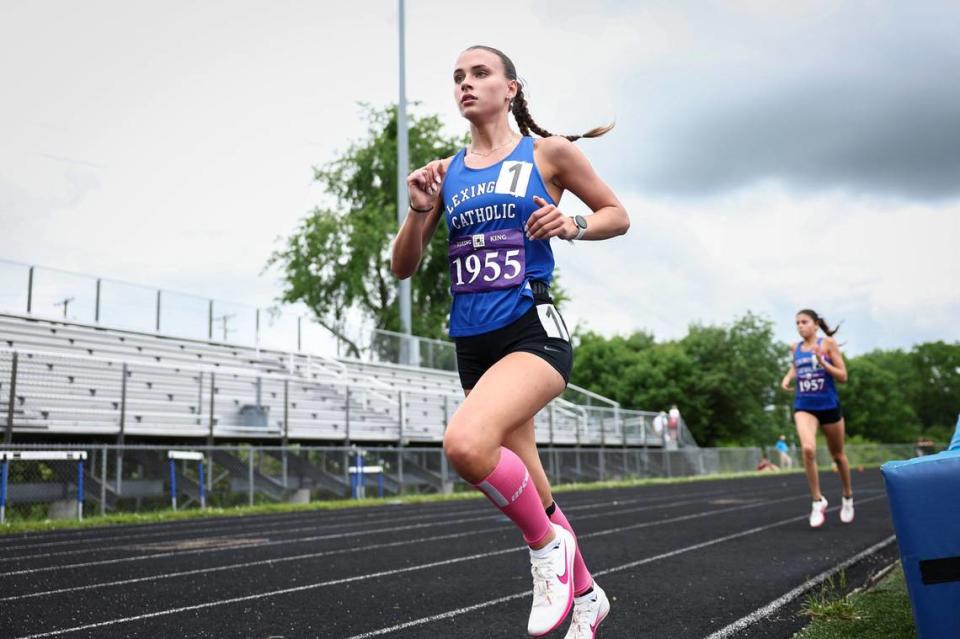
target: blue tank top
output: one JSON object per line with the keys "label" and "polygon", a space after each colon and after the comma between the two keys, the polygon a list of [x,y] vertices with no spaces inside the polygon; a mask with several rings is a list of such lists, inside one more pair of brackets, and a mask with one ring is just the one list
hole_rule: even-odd
{"label": "blue tank top", "polygon": [[[795,348],[794,361],[797,377],[797,383],[794,407],[800,410],[826,410],[839,407],[839,399],[833,377],[818,363],[814,352],[805,352],[801,350],[802,342],[799,342]],[[823,338],[817,338],[817,348],[821,347]],[[824,357],[826,361],[833,364],[829,357]]]}
{"label": "blue tank top", "polygon": [[465,150],[460,150],[448,167],[442,190],[442,200],[449,233],[449,259],[452,299],[449,334],[453,337],[477,335],[504,327],[518,319],[534,305],[534,298],[529,282],[537,279],[549,284],[553,274],[554,260],[549,240],[527,240],[524,230],[530,215],[539,208],[532,198],[537,195],[550,204],[554,203],[534,162],[534,140],[524,136],[511,153],[500,162],[484,169],[471,169],[464,164]]}

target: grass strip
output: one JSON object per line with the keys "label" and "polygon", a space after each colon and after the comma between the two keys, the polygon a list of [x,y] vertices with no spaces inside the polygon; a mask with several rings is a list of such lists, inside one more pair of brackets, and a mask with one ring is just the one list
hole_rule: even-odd
{"label": "grass strip", "polygon": [[844,596],[843,574],[839,576],[839,587],[831,579],[822,585],[819,591],[808,596],[803,605],[800,614],[810,617],[813,622],[795,635],[793,639],[857,639],[865,637],[872,639],[916,639],[916,633],[909,599],[902,569],[898,561],[897,566],[871,588]]}
{"label": "grass strip", "polygon": [[[91,515],[80,521],[74,519],[54,520],[30,520],[10,521],[0,525],[0,535],[47,531],[78,528],[91,528],[115,525],[146,524],[199,519],[324,510],[350,509],[397,504],[418,504],[479,499],[483,497],[481,493],[465,486],[459,486],[460,490],[450,494],[424,494],[358,499],[337,499],[317,501],[304,504],[276,503],[221,508],[209,507],[205,509],[162,510],[139,513],[116,513],[104,515]],[[668,478],[638,478],[600,482],[560,484],[551,488],[555,493],[676,484],[743,478],[768,477],[772,475],[800,473],[803,469],[776,473],[754,471]]]}

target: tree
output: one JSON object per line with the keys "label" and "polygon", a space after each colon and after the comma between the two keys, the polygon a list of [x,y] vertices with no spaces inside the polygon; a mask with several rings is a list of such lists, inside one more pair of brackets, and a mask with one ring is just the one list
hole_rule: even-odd
{"label": "tree", "polygon": [[872,441],[901,443],[915,440],[920,432],[919,419],[907,399],[903,385],[892,367],[884,365],[883,360],[890,360],[890,353],[868,353],[847,361],[848,383],[838,385],[847,431],[851,436],[859,436]]}
{"label": "tree", "polygon": [[627,337],[617,336],[608,339],[591,332],[580,335],[575,357],[572,378],[575,383],[619,401],[626,408],[660,410],[678,404],[693,435],[701,444],[710,445],[722,442],[752,443],[771,440],[784,428],[783,417],[787,398],[777,390],[779,380],[786,368],[786,346],[773,340],[773,322],[748,313],[728,326],[690,326],[687,336],[680,340],[657,343],[651,334],[637,332]]}
{"label": "tree", "polygon": [[[335,203],[331,208],[318,207],[302,220],[294,232],[269,259],[268,266],[280,265],[285,284],[279,300],[283,303],[303,302],[313,313],[316,321],[345,342],[356,357],[360,349],[348,333],[346,325],[349,312],[357,310],[372,321],[376,328],[397,331],[400,327],[396,279],[389,270],[390,243],[397,230],[397,111],[395,105],[379,110],[363,104],[363,113],[369,124],[367,137],[354,143],[337,159],[323,167],[314,169],[314,178],[322,184]],[[442,222],[421,260],[419,274],[412,279],[411,292],[413,334],[437,338],[444,334],[450,302],[446,230]],[[439,117],[410,115],[409,120],[410,167],[418,167],[432,160],[454,154],[465,140],[444,136]]]}
{"label": "tree", "polygon": [[914,383],[911,387],[912,394],[909,399],[917,415],[925,430],[935,429],[938,437],[948,436],[954,429],[960,409],[960,344],[949,344],[942,341],[919,344],[909,353],[914,373]]}

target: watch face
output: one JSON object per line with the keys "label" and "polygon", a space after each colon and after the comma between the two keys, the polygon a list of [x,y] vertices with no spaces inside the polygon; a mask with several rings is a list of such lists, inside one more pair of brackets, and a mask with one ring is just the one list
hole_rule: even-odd
{"label": "watch face", "polygon": [[582,229],[587,229],[587,224],[586,219],[580,215],[574,216],[574,220],[577,226]]}

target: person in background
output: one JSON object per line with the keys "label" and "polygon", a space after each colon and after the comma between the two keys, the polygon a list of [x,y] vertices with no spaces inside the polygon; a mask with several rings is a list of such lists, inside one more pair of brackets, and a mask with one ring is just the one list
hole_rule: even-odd
{"label": "person in background", "polygon": [[678,440],[680,420],[680,412],[676,404],[671,406],[668,415],[668,427],[670,435],[670,439],[674,441]]}
{"label": "person in background", "polygon": [[781,435],[775,445],[775,447],[779,454],[780,466],[785,469],[793,468],[793,460],[791,456],[788,444],[787,444],[785,435]]}
{"label": "person in background", "polygon": [[780,470],[780,468],[774,464],[764,455],[759,462],[756,467],[756,471],[767,472],[775,472]]}

